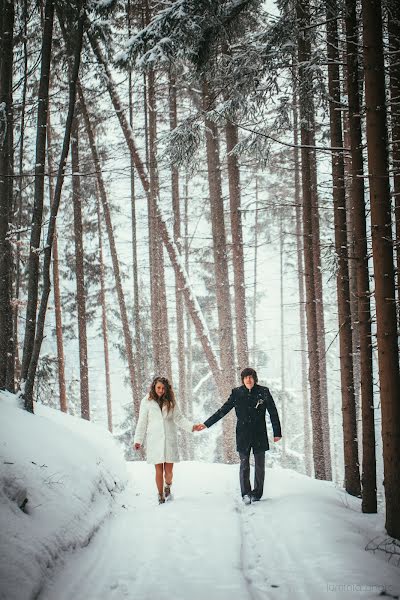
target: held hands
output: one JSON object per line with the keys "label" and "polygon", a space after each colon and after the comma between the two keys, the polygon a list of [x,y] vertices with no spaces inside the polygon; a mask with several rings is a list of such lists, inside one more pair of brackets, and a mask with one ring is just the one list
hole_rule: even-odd
{"label": "held hands", "polygon": [[205,429],[206,427],[205,425],[200,423],[201,424],[194,424],[192,430],[192,432],[197,431],[201,431]]}

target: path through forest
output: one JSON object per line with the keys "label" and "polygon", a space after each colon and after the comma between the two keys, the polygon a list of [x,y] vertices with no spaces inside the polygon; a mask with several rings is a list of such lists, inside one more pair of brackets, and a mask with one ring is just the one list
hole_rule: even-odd
{"label": "path through forest", "polygon": [[161,506],[157,505],[152,467],[143,463],[129,463],[130,482],[125,491],[115,498],[115,513],[102,526],[86,548],[72,553],[54,574],[38,600],[244,600],[378,597],[384,588],[388,594],[398,594],[400,590],[400,568],[387,563],[383,557],[365,550],[366,544],[377,535],[382,535],[382,516],[359,514],[359,500],[350,497],[330,483],[312,480],[289,470],[267,469],[265,494],[261,502],[248,506],[243,505],[240,498],[237,471],[239,466],[188,462],[175,466],[174,499]]}

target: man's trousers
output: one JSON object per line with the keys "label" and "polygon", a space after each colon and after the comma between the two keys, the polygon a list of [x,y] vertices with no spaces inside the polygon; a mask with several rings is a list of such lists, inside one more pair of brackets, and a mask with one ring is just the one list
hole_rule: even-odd
{"label": "man's trousers", "polygon": [[260,499],[263,493],[264,480],[265,474],[265,451],[254,453],[255,465],[254,487],[252,491],[250,481],[250,447],[247,453],[239,452],[240,460],[240,484],[242,497],[245,495],[251,495],[258,499]]}

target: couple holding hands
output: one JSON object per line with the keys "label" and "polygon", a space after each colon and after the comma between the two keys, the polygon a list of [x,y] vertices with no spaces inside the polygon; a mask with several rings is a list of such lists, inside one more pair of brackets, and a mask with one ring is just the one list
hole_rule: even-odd
{"label": "couple holding hands", "polygon": [[[281,439],[281,426],[276,406],[268,387],[259,385],[256,371],[248,367],[241,372],[242,386],[233,389],[228,400],[210,417],[204,423],[192,424],[182,414],[177,405],[172,387],[167,378],[156,377],[153,381],[148,395],[142,400],[134,440],[134,448],[139,451],[146,435],[147,462],[155,465],[159,505],[164,503],[166,499],[171,498],[171,490],[174,463],[179,461],[176,426],[188,432],[200,431],[210,427],[235,408],[237,420],[236,431],[236,444],[240,459],[240,484],[243,501],[247,504],[260,500],[263,493],[265,470],[265,453],[269,448],[265,417],[267,409],[271,419],[275,443]],[[253,490],[250,484],[250,452],[252,448],[255,461],[255,476]]]}

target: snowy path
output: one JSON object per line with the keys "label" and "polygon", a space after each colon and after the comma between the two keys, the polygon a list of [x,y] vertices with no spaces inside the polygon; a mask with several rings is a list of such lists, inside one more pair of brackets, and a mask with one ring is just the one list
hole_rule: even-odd
{"label": "snowy path", "polygon": [[380,532],[381,517],[359,515],[357,500],[348,497],[328,483],[313,481],[289,471],[277,469],[267,471],[267,489],[263,501],[245,508],[239,498],[237,465],[231,466],[200,463],[181,463],[175,467],[174,500],[162,506],[156,505],[152,467],[142,463],[129,464],[131,480],[127,490],[117,498],[115,514],[106,522],[87,547],[70,555],[52,578],[38,600],[269,600],[339,598],[377,598],[384,585],[392,595],[400,591],[400,569],[363,550],[366,543]]}

